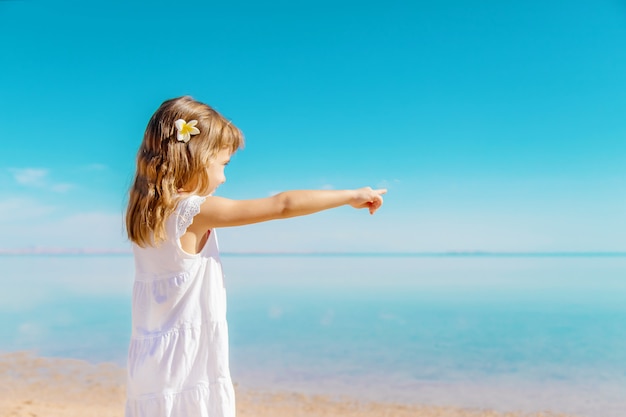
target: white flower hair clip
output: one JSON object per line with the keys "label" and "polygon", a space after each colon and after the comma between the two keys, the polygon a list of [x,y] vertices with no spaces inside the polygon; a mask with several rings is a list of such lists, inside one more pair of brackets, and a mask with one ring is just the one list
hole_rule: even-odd
{"label": "white flower hair clip", "polygon": [[199,129],[195,127],[198,123],[197,120],[191,120],[187,122],[183,119],[179,119],[175,121],[175,126],[177,130],[177,140],[186,143],[189,141],[192,135],[196,135],[200,133]]}

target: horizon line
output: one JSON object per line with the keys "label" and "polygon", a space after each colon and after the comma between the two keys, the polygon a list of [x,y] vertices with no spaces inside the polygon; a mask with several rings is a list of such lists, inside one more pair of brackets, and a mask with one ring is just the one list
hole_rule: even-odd
{"label": "horizon line", "polygon": [[[247,257],[360,257],[366,256],[381,257],[505,257],[619,257],[626,257],[626,251],[613,250],[591,251],[570,251],[562,250],[540,251],[497,251],[475,250],[450,250],[448,251],[256,251],[220,252],[220,256]],[[15,249],[0,249],[0,256],[132,256],[132,251],[128,249],[65,248],[17,248]]]}

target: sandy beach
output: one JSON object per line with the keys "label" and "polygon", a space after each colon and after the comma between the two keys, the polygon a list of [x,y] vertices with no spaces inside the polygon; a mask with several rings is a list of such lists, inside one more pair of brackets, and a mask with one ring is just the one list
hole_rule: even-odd
{"label": "sandy beach", "polygon": [[[124,370],[117,365],[106,363],[94,365],[81,360],[38,357],[28,351],[0,354],[0,417],[122,417],[125,397]],[[286,392],[265,392],[237,389],[238,417],[328,417],[332,416],[345,417],[509,417],[566,417],[565,415],[547,412],[530,414],[512,411],[504,413],[487,410],[477,410],[388,403],[369,403],[347,398],[340,399]]]}

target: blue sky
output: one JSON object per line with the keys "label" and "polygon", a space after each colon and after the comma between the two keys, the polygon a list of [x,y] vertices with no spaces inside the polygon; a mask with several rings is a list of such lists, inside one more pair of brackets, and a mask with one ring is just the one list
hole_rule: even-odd
{"label": "blue sky", "polygon": [[0,116],[3,150],[0,154],[0,249],[37,247],[127,249],[121,222],[136,151],[150,115],[165,99],[187,94],[211,104],[243,130],[247,147],[235,155],[219,194],[233,198],[255,198],[292,188],[351,188],[369,185],[389,188],[384,208],[373,217],[346,207],[310,217],[220,231],[223,251],[441,251],[464,250],[511,251],[626,251],[626,3],[622,1],[437,1],[195,2],[133,1],[85,2],[20,0],[0,2]]}

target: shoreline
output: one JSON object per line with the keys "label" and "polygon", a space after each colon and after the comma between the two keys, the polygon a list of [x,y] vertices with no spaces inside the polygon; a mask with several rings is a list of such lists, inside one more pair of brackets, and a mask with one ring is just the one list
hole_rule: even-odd
{"label": "shoreline", "polygon": [[[125,370],[118,365],[107,363],[92,364],[84,360],[41,357],[29,351],[0,353],[0,388],[4,394],[0,397],[0,415],[16,417],[50,416],[61,417],[123,417],[125,396]],[[287,391],[276,392],[245,388],[236,383],[237,417],[321,417],[326,416],[349,417],[558,417],[577,417],[572,415],[547,411],[531,413],[513,410],[506,412],[492,410],[358,400],[351,397],[307,394]]]}

